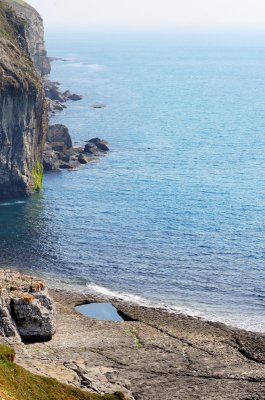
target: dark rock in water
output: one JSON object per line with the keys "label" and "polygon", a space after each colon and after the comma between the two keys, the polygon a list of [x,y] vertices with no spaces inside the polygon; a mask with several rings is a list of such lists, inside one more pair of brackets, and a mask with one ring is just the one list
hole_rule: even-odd
{"label": "dark rock in water", "polygon": [[71,169],[72,168],[70,163],[65,162],[61,162],[59,168],[62,169]]}
{"label": "dark rock in water", "polygon": [[104,151],[109,151],[109,150],[108,146],[104,143],[102,142],[98,142],[96,145],[99,150]]}
{"label": "dark rock in water", "polygon": [[81,153],[81,154],[78,155],[78,162],[81,164],[86,164],[92,160],[94,158],[90,157],[86,156],[86,155]]}
{"label": "dark rock in water", "polygon": [[60,162],[58,158],[58,154],[55,151],[51,150],[45,150],[43,154],[43,165],[44,171],[57,171],[59,170]]}
{"label": "dark rock in water", "polygon": [[98,155],[99,154],[99,150],[98,150],[97,146],[96,146],[92,143],[87,143],[84,148],[84,152],[87,153],[95,155]]}
{"label": "dark rock in water", "polygon": [[102,141],[100,138],[96,137],[97,138],[93,138],[87,141],[87,143],[91,143],[95,144],[99,142],[103,142]]}
{"label": "dark rock in water", "polygon": [[60,92],[59,87],[57,83],[46,80],[44,83],[44,88],[46,96],[51,100],[55,101],[64,102],[67,100],[63,93]]}
{"label": "dark rock in water", "polygon": [[69,90],[65,90],[67,91],[63,92],[63,96],[66,98],[70,98],[68,97],[71,96],[71,92]]}
{"label": "dark rock in water", "polygon": [[98,109],[102,108],[106,108],[106,104],[101,103],[97,103],[95,104],[90,107]]}
{"label": "dark rock in water", "polygon": [[84,98],[80,95],[75,94],[71,94],[68,96],[68,100],[69,99],[73,101],[78,101],[83,99]]}
{"label": "dark rock in water", "polygon": [[49,126],[47,136],[47,142],[63,143],[66,147],[68,149],[72,147],[72,143],[71,136],[70,136],[68,128],[64,125],[58,124],[53,125]]}
{"label": "dark rock in water", "polygon": [[64,92],[63,95],[68,101],[68,99],[71,100],[75,101],[82,100],[83,97],[80,95],[74,94],[70,94],[72,93],[68,90]]}
{"label": "dark rock in water", "polygon": [[102,140],[99,138],[94,138],[88,141],[88,146],[91,143],[95,145],[100,151],[109,151],[109,149],[107,145],[106,144],[107,142],[103,140]]}

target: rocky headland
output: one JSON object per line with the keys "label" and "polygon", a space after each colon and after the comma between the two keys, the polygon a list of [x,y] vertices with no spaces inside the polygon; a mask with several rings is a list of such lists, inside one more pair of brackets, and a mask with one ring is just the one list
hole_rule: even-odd
{"label": "rocky headland", "polygon": [[[48,75],[51,69],[44,42],[44,32],[42,19],[36,10],[23,1],[13,0],[0,0],[0,199],[12,198],[25,196],[41,189],[44,171],[57,171],[61,169],[76,170],[82,165],[93,161],[104,152],[109,150],[105,143],[99,139],[89,147],[81,144],[77,146],[69,146],[69,133],[66,127],[59,125],[52,125],[48,127],[52,115],[64,109],[67,101],[79,101],[83,97],[70,91],[60,92],[60,83],[50,81]],[[53,131],[55,140],[50,140]]]}

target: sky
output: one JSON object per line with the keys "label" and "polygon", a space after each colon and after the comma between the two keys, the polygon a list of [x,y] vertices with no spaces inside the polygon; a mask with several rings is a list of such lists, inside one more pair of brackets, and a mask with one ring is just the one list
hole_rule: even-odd
{"label": "sky", "polygon": [[239,29],[256,30],[260,29],[265,30],[265,0],[70,0],[27,0],[27,2],[36,8],[40,13],[44,20],[45,26],[56,28],[64,27],[93,29],[124,28],[134,28],[138,29],[147,28],[170,29],[195,28]]}

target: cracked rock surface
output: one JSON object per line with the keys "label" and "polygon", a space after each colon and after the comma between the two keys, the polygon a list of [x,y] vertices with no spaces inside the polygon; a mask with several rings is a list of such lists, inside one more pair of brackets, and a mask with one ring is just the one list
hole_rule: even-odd
{"label": "cracked rock surface", "polygon": [[99,393],[122,390],[128,399],[147,400],[191,400],[195,399],[216,400],[250,400],[265,399],[265,335],[230,328],[222,324],[208,322],[182,315],[171,314],[164,310],[148,308],[129,304],[113,299],[112,302],[125,318],[126,322],[100,321],[83,316],[75,311],[75,305],[90,302],[107,300],[99,297],[56,291],[52,291],[57,311],[57,331],[50,342],[26,345],[16,344],[17,362],[33,372],[57,378],[64,382]]}

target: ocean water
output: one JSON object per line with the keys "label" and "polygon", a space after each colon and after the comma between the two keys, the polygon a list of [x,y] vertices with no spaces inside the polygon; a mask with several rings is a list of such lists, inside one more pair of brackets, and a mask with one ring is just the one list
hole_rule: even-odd
{"label": "ocean water", "polygon": [[[75,142],[80,143],[97,136],[108,140],[112,152],[93,165],[86,166],[75,172],[50,173],[45,176],[43,191],[30,198],[0,202],[0,260],[2,265],[45,276],[53,285],[113,295],[146,304],[156,305],[245,328],[265,332],[265,46],[265,42],[241,38],[188,37],[175,35],[145,36],[114,34],[47,35],[49,55],[65,58],[52,64],[52,79],[60,81],[63,88],[85,96],[81,102],[69,102],[66,111],[52,118],[52,123],[63,123],[67,125]],[[107,108],[95,109],[90,106],[98,102],[107,104]]]}

